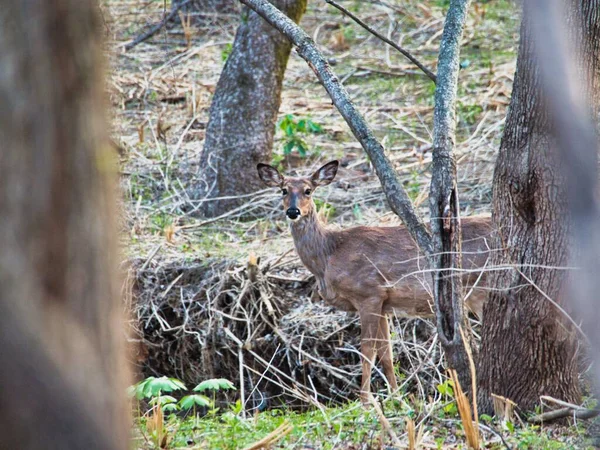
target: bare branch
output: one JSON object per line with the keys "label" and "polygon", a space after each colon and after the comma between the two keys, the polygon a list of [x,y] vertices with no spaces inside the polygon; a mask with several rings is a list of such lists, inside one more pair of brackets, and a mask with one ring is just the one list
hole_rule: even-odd
{"label": "bare branch", "polygon": [[187,0],[178,5],[172,9],[170,13],[165,16],[162,21],[156,24],[151,27],[147,31],[142,33],[130,42],[124,46],[125,50],[129,50],[136,46],[140,43],[150,38],[156,34],[170,21],[175,17],[180,9],[188,4],[193,0]]}
{"label": "bare branch", "polygon": [[433,288],[438,332],[450,366],[457,370],[462,386],[470,386],[469,363],[465,346],[469,345],[468,340],[463,344],[459,331],[460,327],[468,331],[468,325],[464,320],[464,312],[461,277],[448,276],[451,271],[461,267],[461,258],[459,205],[456,181],[456,164],[452,153],[455,139],[455,107],[459,66],[460,44],[466,19],[469,0],[452,0],[448,10],[441,42],[438,60],[438,81],[436,85],[434,115],[432,177],[430,195],[430,206],[433,255]]}
{"label": "bare branch", "polygon": [[239,0],[252,9],[283,34],[296,46],[298,54],[305,59],[331,97],[332,101],[369,157],[381,182],[385,194],[391,209],[400,217],[423,252],[428,256],[432,251],[430,235],[421,218],[416,214],[411,201],[403,187],[383,148],[362,116],[351,101],[347,92],[311,38],[296,24],[288,18],[266,0]]}
{"label": "bare branch", "polygon": [[344,7],[333,0],[324,0],[329,4],[333,6],[349,17],[366,30],[398,51],[425,73],[435,84],[436,82],[436,75],[431,71],[408,51],[378,32],[372,28]]}

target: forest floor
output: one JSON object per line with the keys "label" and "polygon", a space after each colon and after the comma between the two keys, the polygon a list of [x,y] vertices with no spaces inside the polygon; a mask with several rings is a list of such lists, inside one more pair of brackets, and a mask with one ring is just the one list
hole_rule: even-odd
{"label": "forest floor", "polygon": [[[128,51],[123,46],[152,24],[159,23],[171,5],[161,0],[104,0],[102,9],[107,40],[112,137],[120,152],[122,196],[122,246],[132,287],[132,306],[139,378],[168,375],[193,385],[210,378],[228,378],[239,388],[234,395],[215,391],[210,408],[199,408],[204,416],[170,414],[163,431],[157,430],[155,414],[142,415],[137,422],[136,448],[155,448],[161,439],[171,448],[244,448],[285,424],[274,437],[274,448],[355,449],[394,448],[390,434],[382,430],[381,416],[361,408],[355,400],[359,363],[357,353],[359,328],[353,315],[333,310],[315,298],[311,278],[296,257],[276,191],[266,189],[249,198],[243,207],[216,219],[205,219],[194,213],[202,202],[189,195],[189,187],[197,175],[211,98],[232,44],[240,13],[201,14],[190,27],[176,23]],[[383,145],[420,212],[427,218],[434,84],[396,52],[321,0],[312,1],[300,25],[313,37]],[[518,43],[519,14],[512,1],[474,1],[470,11],[462,49],[458,95],[456,151],[461,211],[465,215],[489,212],[493,170],[511,90]],[[278,125],[272,162],[288,173],[307,174],[334,157],[343,161],[337,182],[315,194],[320,212],[338,226],[397,224],[399,220],[388,210],[381,188],[361,148],[304,61],[292,52],[285,77],[278,123],[291,124],[291,136]],[[394,319],[393,336],[403,390],[389,397],[382,394],[384,412],[402,445],[408,446],[409,434],[419,438],[421,448],[466,448],[463,431],[431,322]],[[447,0],[410,1],[343,1],[366,22],[414,53],[434,72]],[[584,448],[584,425],[532,427],[514,420],[501,423],[485,418],[481,433],[485,448]],[[304,132],[296,126],[301,119],[313,122],[315,132]],[[245,416],[239,402],[240,384],[246,389]],[[254,341],[249,350],[235,343],[248,343],[252,333]],[[302,144],[286,153],[292,140]],[[261,306],[248,308],[247,301],[259,302]],[[235,317],[243,309],[245,321]],[[258,268],[258,281],[251,268]]]}

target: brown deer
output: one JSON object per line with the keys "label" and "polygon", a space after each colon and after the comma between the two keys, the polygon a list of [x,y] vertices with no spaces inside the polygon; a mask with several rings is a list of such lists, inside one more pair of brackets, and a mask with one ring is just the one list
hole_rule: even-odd
{"label": "brown deer", "polygon": [[[331,161],[323,166],[310,177],[284,178],[274,167],[264,164],[258,164],[257,168],[260,179],[267,185],[281,189],[285,213],[290,222],[292,234],[297,252],[302,262],[316,278],[321,297],[337,308],[359,312],[361,327],[362,377],[361,398],[364,403],[370,401],[370,382],[374,356],[378,356],[383,367],[385,376],[392,390],[398,389],[394,372],[387,314],[392,312],[402,317],[433,317],[430,277],[424,273],[425,260],[405,227],[372,227],[360,226],[338,231],[328,228],[318,217],[312,195],[317,187],[331,184],[338,170],[338,161]],[[470,310],[480,316],[486,294],[483,288],[484,274],[477,269],[484,267],[489,250],[485,242],[491,231],[490,220],[487,216],[462,219],[464,275],[465,286],[471,288],[466,302]]]}

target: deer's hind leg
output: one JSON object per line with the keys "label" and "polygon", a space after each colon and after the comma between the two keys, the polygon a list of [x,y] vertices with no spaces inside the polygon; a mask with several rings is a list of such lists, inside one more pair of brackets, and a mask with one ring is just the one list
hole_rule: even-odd
{"label": "deer's hind leg", "polygon": [[371,385],[371,377],[372,369],[377,352],[378,339],[380,318],[382,314],[382,303],[377,298],[365,299],[365,301],[361,306],[359,311],[361,326],[361,346],[362,368],[362,377],[360,397],[363,405],[368,405],[372,402]]}
{"label": "deer's hind leg", "polygon": [[377,354],[383,367],[383,371],[392,391],[396,391],[398,387],[394,370],[393,359],[393,355],[391,342],[391,338],[388,319],[387,315],[382,314],[379,320],[379,324],[377,338]]}

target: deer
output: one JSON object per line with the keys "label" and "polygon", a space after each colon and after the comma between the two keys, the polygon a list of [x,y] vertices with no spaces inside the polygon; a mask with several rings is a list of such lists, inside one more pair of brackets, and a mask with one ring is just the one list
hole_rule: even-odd
{"label": "deer", "polygon": [[[387,383],[392,392],[398,389],[393,363],[388,314],[393,313],[401,317],[418,318],[430,318],[434,316],[430,281],[425,275],[425,259],[405,226],[359,226],[338,230],[328,227],[317,213],[313,195],[316,189],[333,183],[340,163],[336,159],[322,166],[309,177],[285,177],[275,168],[267,164],[257,164],[258,176],[266,186],[280,188],[283,208],[289,223],[296,251],[302,263],[316,278],[319,295],[329,304],[342,310],[359,312],[362,374],[360,397],[363,405],[372,402],[371,379],[375,356],[379,358]],[[463,283],[469,290],[465,305],[480,318],[486,296],[484,269],[489,252],[486,239],[491,235],[491,219],[485,215],[461,219],[462,228]]]}

